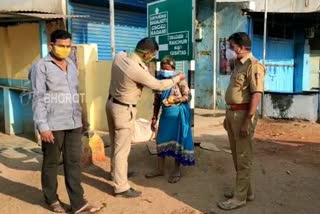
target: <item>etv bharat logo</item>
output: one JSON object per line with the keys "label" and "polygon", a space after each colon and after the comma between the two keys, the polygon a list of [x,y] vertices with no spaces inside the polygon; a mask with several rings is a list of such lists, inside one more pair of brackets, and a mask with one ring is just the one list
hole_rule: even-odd
{"label": "etv bharat logo", "polygon": [[71,93],[39,93],[31,92],[27,91],[29,92],[22,92],[20,96],[20,103],[25,106],[26,105],[30,105],[34,99],[41,100],[41,101],[46,104],[66,104],[79,103],[83,101],[84,99],[85,94],[83,93],[69,94]]}

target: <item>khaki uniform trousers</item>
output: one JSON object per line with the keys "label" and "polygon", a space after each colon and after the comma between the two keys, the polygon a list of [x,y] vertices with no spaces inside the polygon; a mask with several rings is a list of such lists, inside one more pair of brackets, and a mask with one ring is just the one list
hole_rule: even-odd
{"label": "khaki uniform trousers", "polygon": [[257,122],[258,116],[253,117],[249,126],[248,135],[247,137],[241,137],[240,134],[241,127],[243,122],[247,116],[247,111],[235,111],[227,110],[226,115],[225,127],[227,131],[233,158],[234,165],[236,172],[236,183],[234,193],[234,197],[239,200],[243,201],[247,199],[247,195],[253,194],[253,191],[250,180],[252,164],[253,154],[253,141],[254,133]]}
{"label": "khaki uniform trousers", "polygon": [[111,143],[111,173],[113,178],[114,186],[114,193],[120,193],[126,191],[130,188],[127,175],[128,171],[128,157],[130,153],[133,133],[134,131],[134,122],[136,118],[136,113],[137,111],[135,107],[129,107],[117,104],[112,102],[112,99],[109,99],[106,105],[106,111],[107,115],[109,132]]}

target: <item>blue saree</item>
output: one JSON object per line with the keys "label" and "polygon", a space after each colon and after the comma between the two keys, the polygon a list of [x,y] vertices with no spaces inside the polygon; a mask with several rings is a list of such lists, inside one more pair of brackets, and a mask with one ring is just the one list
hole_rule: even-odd
{"label": "blue saree", "polygon": [[[183,103],[173,106],[166,107],[162,103],[162,101],[170,96],[172,88],[163,92],[162,91],[160,102],[161,102],[162,112],[160,118],[158,132],[156,140],[157,146],[158,156],[163,157],[172,157],[176,159],[179,163],[185,166],[191,166],[195,164],[194,151],[194,147],[191,128],[190,123],[191,112],[188,103]],[[163,79],[163,77],[159,76],[158,79]]]}

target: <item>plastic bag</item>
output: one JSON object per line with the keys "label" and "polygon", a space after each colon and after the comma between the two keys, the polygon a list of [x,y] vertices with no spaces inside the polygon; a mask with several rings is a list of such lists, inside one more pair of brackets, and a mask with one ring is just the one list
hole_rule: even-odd
{"label": "plastic bag", "polygon": [[134,133],[132,138],[132,142],[135,143],[146,142],[151,140],[153,133],[151,129],[151,122],[145,119],[140,118],[135,121],[135,128]]}
{"label": "plastic bag", "polygon": [[81,140],[82,140],[82,152],[81,163],[84,165],[88,165],[94,163],[92,162],[106,161],[106,159],[104,147],[104,143],[100,136],[98,134],[94,133],[92,134],[88,134],[88,136],[83,136]]}

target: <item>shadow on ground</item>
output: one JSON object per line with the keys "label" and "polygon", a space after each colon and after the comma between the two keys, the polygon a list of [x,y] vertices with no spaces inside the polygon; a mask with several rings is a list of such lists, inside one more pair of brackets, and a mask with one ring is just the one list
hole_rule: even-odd
{"label": "shadow on ground", "polygon": [[[233,186],[235,174],[230,153],[203,150],[197,146],[195,150],[196,162],[195,167],[183,167],[182,172],[183,177],[179,183],[171,184],[167,182],[168,176],[173,167],[173,159],[168,159],[166,165],[166,176],[147,180],[144,175],[155,168],[157,157],[149,154],[145,143],[133,145],[129,161],[130,170],[135,171],[138,175],[130,179],[133,185],[138,185],[138,189],[151,188],[159,190],[168,196],[204,213],[237,213],[241,214],[282,213],[298,214],[303,213],[312,213],[320,208],[319,203],[314,203],[313,207],[305,206],[312,201],[316,202],[320,193],[319,188],[313,188],[320,183],[320,172],[318,168],[320,161],[318,157],[320,149],[319,144],[310,144],[300,147],[295,147],[266,142],[259,139],[255,145],[255,162],[253,170],[257,200],[242,209],[229,212],[223,212],[216,208],[216,202],[224,199],[223,194],[224,190]],[[26,183],[20,183],[0,176],[0,193],[39,206],[45,206],[40,189],[30,186]],[[0,162],[8,168],[26,171],[41,171],[42,156],[32,151],[22,148],[16,148],[16,152],[23,153],[26,157],[17,159],[9,158],[0,154]],[[111,195],[113,191],[112,187],[107,179],[108,175],[105,168],[93,166],[83,168],[83,183],[107,194]],[[220,148],[228,148],[228,143],[225,135],[203,135],[196,138],[203,141],[215,143]],[[156,204],[158,200],[157,194],[146,193],[142,198]],[[187,213],[194,213],[191,208],[179,212],[173,211],[172,214]],[[33,197],[22,197],[19,191],[27,191]],[[62,166],[59,166],[59,174],[62,175]],[[30,163],[30,159],[37,160]]]}

